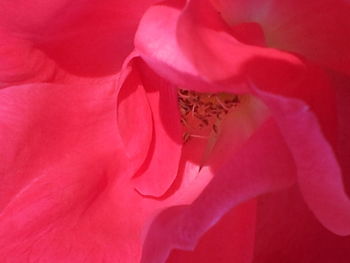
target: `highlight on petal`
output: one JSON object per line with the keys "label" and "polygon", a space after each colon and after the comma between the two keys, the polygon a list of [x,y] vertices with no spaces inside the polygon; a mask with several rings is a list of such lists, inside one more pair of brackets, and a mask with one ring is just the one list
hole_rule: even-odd
{"label": "highlight on petal", "polygon": [[[182,87],[192,90],[211,92],[233,92],[240,93],[246,90],[245,64],[255,60],[259,57],[268,61],[281,61],[280,65],[273,62],[273,75],[283,74],[285,78],[294,78],[304,70],[303,63],[298,57],[278,50],[246,45],[240,42],[232,36],[230,31],[207,1],[198,2],[192,0],[183,11],[169,4],[155,5],[148,10],[142,19],[135,38],[135,45],[141,56],[158,74]],[[281,65],[289,68],[286,73],[285,67],[281,69]],[[163,21],[161,23],[155,21]]]}
{"label": "highlight on petal", "polygon": [[[118,113],[119,127],[131,159],[136,159],[132,166],[135,171],[133,180],[137,191],[144,196],[158,198],[165,194],[172,184],[177,176],[182,147],[181,136],[181,129],[178,109],[176,92],[172,85],[155,74],[140,61],[135,59],[132,65],[129,79],[133,77],[133,81],[128,83],[128,79],[121,85],[119,96],[119,104]],[[129,93],[130,98],[125,98],[125,93]],[[164,156],[172,156],[165,161]],[[145,132],[140,135],[138,134],[145,128]],[[129,107],[126,106],[129,100]],[[137,92],[132,91],[136,88]]]}
{"label": "highlight on petal", "polygon": [[[169,80],[190,90],[205,92],[231,92],[235,93],[250,92],[261,98],[270,110],[293,156],[298,174],[300,188],[308,205],[324,226],[339,235],[350,235],[350,201],[344,190],[342,179],[342,172],[334,152],[336,148],[336,116],[333,83],[329,81],[324,71],[310,62],[295,55],[274,49],[248,45],[241,43],[222,21],[209,2],[192,0],[184,7],[164,3],[150,8],[142,20],[136,36],[136,47],[147,63],[159,74]],[[163,22],[166,26],[166,31],[159,26]]]}
{"label": "highlight on petal", "polygon": [[123,68],[120,80],[119,81],[117,107],[117,122],[120,134],[121,135],[127,156],[134,162],[134,166],[137,170],[146,159],[150,148],[153,135],[153,120],[152,113],[145,88],[142,82],[135,62],[133,60],[127,61],[127,65]]}
{"label": "highlight on petal", "polygon": [[315,116],[309,111],[306,105],[297,101],[278,98],[259,92],[264,101],[269,105],[277,120],[295,160],[297,166],[299,186],[307,203],[318,218],[325,226],[335,233],[341,235],[350,235],[350,229],[349,223],[350,218],[350,201],[344,190],[344,186],[342,180],[341,170],[331,147],[324,138],[320,132]]}
{"label": "highlight on petal", "polygon": [[[273,120],[268,119],[255,129],[249,138],[243,140],[243,144],[228,148],[220,156],[217,152],[207,166],[203,167],[196,175],[197,179],[212,173],[212,179],[195,201],[183,206],[171,207],[158,215],[152,224],[146,238],[143,253],[143,262],[163,262],[169,254],[172,248],[187,250],[193,250],[200,237],[219,221],[219,219],[233,207],[241,203],[264,193],[288,187],[295,182],[295,170],[292,158],[276,125]],[[243,131],[248,127],[242,127],[242,134],[246,135]]]}

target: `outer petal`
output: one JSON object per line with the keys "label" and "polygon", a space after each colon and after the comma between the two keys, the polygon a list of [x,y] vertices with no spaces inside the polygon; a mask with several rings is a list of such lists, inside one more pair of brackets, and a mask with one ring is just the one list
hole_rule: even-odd
{"label": "outer petal", "polygon": [[350,53],[348,48],[350,41],[348,34],[350,30],[350,22],[348,18],[350,11],[350,5],[349,1],[343,0],[324,0],[314,1],[292,0],[250,0],[246,1],[242,0],[212,0],[225,19],[231,25],[250,22],[258,22],[263,28],[267,41],[270,46],[301,54],[311,60],[333,69],[342,71],[350,75],[350,67],[348,62],[350,59]]}
{"label": "outer petal", "polygon": [[337,107],[338,133],[338,146],[337,148],[339,157],[339,161],[341,164],[343,172],[344,170],[343,177],[347,191],[348,195],[350,195],[350,176],[348,176],[350,173],[350,142],[348,138],[350,138],[350,107],[349,109],[350,101],[350,78],[346,76],[335,73],[333,73],[332,78],[335,84],[336,91]]}
{"label": "outer petal", "polygon": [[180,262],[185,263],[210,263],[212,262],[229,263],[233,262],[238,263],[248,263],[252,262],[255,237],[255,225],[256,201],[252,200],[236,207],[229,212],[205,234],[203,235],[194,251],[189,251],[173,250],[167,261],[169,263],[176,263]]}
{"label": "outer petal", "polygon": [[[133,48],[132,41],[139,19],[147,7],[157,0],[141,0],[136,3],[124,0],[109,0],[105,1],[91,0],[79,0],[75,1],[59,0],[47,1],[43,0],[2,1],[0,10],[0,30],[10,37],[28,41],[28,47],[37,48],[45,53],[67,71],[76,75],[93,76],[112,74],[119,71],[124,59]],[[28,57],[22,54],[22,64],[28,64]],[[14,49],[18,52],[22,47],[17,45]],[[12,52],[6,56],[13,56]]]}
{"label": "outer petal", "polygon": [[149,212],[152,207],[147,205],[134,190],[129,181],[129,165],[119,140],[115,122],[115,109],[116,99],[114,87],[114,79],[110,79],[95,86],[82,85],[78,86],[42,84],[15,86],[1,90],[0,94],[1,106],[1,149],[0,180],[1,204],[0,225],[0,254],[3,262],[10,263],[37,262],[137,262],[140,256],[144,226],[148,224]]}
{"label": "outer petal", "polygon": [[349,259],[350,237],[339,237],[329,232],[321,225],[317,221],[303,201],[303,199],[296,186],[288,190],[275,193],[260,197],[258,201],[255,252],[254,263],[277,263],[281,262],[292,263],[296,262],[307,263],[326,263],[330,262],[347,263]]}
{"label": "outer petal", "polygon": [[233,38],[229,29],[207,1],[197,2],[190,1],[187,7],[181,12],[182,6],[177,6],[162,4],[156,5],[148,10],[142,19],[135,38],[135,44],[141,55],[158,73],[180,86],[201,91],[205,90],[215,92],[223,91],[228,89],[238,92],[245,90],[246,86],[241,84],[247,79],[244,74],[246,70],[245,65],[259,58],[271,61],[276,74],[283,74],[283,77],[293,79],[304,70],[300,59],[290,54],[272,49],[246,45]]}

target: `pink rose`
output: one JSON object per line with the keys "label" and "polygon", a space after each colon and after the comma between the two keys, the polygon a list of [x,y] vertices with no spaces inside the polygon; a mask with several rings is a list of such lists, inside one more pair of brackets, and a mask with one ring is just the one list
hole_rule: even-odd
{"label": "pink rose", "polygon": [[0,255],[4,262],[155,262],[273,262],[348,262],[349,239],[343,236],[350,235],[350,203],[342,181],[342,175],[347,189],[349,152],[347,114],[349,59],[349,3],[344,0],[298,1],[201,0],[143,1],[70,1],[56,0],[49,3],[38,1],[4,4],[1,10],[0,53],[0,119],[2,152],[0,194]]}

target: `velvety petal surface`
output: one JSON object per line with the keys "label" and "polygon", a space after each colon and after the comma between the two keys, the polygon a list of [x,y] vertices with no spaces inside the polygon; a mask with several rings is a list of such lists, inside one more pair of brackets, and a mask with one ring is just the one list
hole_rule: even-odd
{"label": "velvety petal surface", "polygon": [[143,201],[130,183],[130,167],[119,138],[115,113],[116,102],[115,79],[100,80],[97,86],[83,84],[74,86],[64,85],[39,84],[14,86],[0,90],[1,110],[1,142],[0,189],[1,195],[0,204],[1,208],[0,221],[0,253],[3,263],[37,262],[135,262],[139,261],[142,245],[142,234],[150,220],[150,211],[157,206]]}
{"label": "velvety petal surface", "polygon": [[[141,0],[136,3],[123,0],[110,0],[106,1],[90,0],[79,0],[75,1],[59,0],[50,1],[38,0],[18,1],[3,1],[0,5],[0,31],[12,38],[28,41],[27,47],[16,45],[15,50],[20,53],[16,55],[18,60],[21,60],[22,64],[29,66],[27,49],[37,48],[48,55],[52,59],[63,69],[75,75],[94,76],[113,74],[119,71],[123,61],[133,48],[133,36],[139,20],[146,8],[157,0]],[[13,56],[12,52],[6,56]],[[35,59],[34,55],[30,59]]]}
{"label": "velvety petal surface", "polygon": [[349,258],[350,241],[349,237],[339,237],[328,231],[320,224],[305,204],[301,195],[296,186],[291,189],[270,194],[259,198],[257,208],[255,254],[253,263],[277,263],[281,262],[292,263],[298,262],[305,263],[322,263],[335,262],[344,263],[348,262]]}
{"label": "velvety petal surface", "polygon": [[256,0],[212,0],[217,9],[229,24],[233,26],[243,23],[252,22],[260,23],[264,31],[268,45],[277,48],[301,54],[309,59],[322,65],[350,74],[350,67],[348,62],[350,59],[350,53],[348,48],[350,41],[348,34],[350,30],[350,22],[348,18],[350,11],[350,5],[349,1],[343,0],[328,0],[314,1],[292,0],[264,0],[260,1]]}
{"label": "velvety petal surface", "polygon": [[121,77],[118,82],[117,118],[118,127],[124,146],[126,154],[133,163],[134,169],[138,169],[145,161],[150,148],[153,136],[153,118],[150,103],[149,103],[146,91],[141,79],[139,71],[133,60],[133,56],[131,54],[131,61],[127,60],[125,65],[121,73]]}
{"label": "velvety petal surface", "polygon": [[236,207],[230,211],[206,233],[203,236],[198,243],[194,251],[189,251],[173,250],[166,263],[176,263],[180,262],[187,263],[201,263],[199,262],[208,263],[214,262],[223,263],[228,262],[243,263],[249,263],[252,261],[255,238],[255,227],[256,201],[252,200]]}
{"label": "velvety petal surface", "polygon": [[[233,153],[215,157],[223,158],[222,162],[216,162],[211,165],[201,169],[197,176],[199,178],[209,173],[213,175],[212,179],[197,199],[192,203],[186,206],[171,207],[160,214],[152,224],[146,239],[143,254],[143,262],[164,262],[172,248],[188,250],[194,249],[199,238],[221,219],[223,215],[236,205],[262,193],[273,191],[286,187],[294,183],[294,164],[283,140],[275,123],[270,119],[260,126],[254,134],[241,145],[238,151],[234,146],[231,150]],[[246,256],[241,259],[245,260],[250,257],[249,248],[245,248],[249,250],[242,252]]]}
{"label": "velvety petal surface", "polygon": [[181,129],[176,90],[172,85],[152,72],[140,59],[135,59],[130,62],[130,67],[124,70],[130,71],[128,79],[133,78],[133,81],[127,79],[120,88],[118,99],[119,101],[118,112],[119,126],[127,151],[133,161],[133,169],[135,170],[133,175],[135,186],[138,192],[145,196],[161,197],[172,185],[178,173],[178,171],[182,148]]}
{"label": "velvety petal surface", "polygon": [[[136,37],[136,46],[144,58],[153,69],[166,78],[189,89],[194,89],[206,92],[220,91],[235,92],[253,92],[263,100],[270,109],[278,124],[296,162],[300,186],[307,202],[312,210],[326,227],[338,234],[345,235],[350,234],[350,216],[349,212],[350,202],[344,191],[341,179],[342,175],[338,162],[331,146],[335,147],[336,125],[334,93],[328,79],[320,69],[294,55],[277,50],[254,46],[246,45],[234,38],[231,31],[224,24],[209,2],[192,0],[188,2],[185,8],[181,5],[176,5],[172,2],[154,6],[147,12],[142,21]],[[163,23],[167,25],[165,30],[159,25]]]}
{"label": "velvety petal surface", "polygon": [[338,137],[337,150],[338,154],[340,163],[343,171],[343,178],[346,188],[348,195],[350,195],[350,142],[348,139],[350,136],[350,109],[348,105],[350,105],[350,78],[342,74],[332,72],[332,81],[333,81],[336,93],[336,97],[338,129]]}

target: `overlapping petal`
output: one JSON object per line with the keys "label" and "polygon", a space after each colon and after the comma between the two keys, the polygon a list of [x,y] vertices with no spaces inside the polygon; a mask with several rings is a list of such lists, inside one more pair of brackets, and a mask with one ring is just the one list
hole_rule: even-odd
{"label": "overlapping petal", "polygon": [[[200,178],[208,173],[213,175],[212,179],[196,200],[192,203],[186,206],[171,207],[160,214],[151,225],[144,247],[143,256],[143,262],[164,262],[172,248],[188,250],[193,250],[200,237],[212,226],[218,222],[223,215],[236,205],[264,193],[287,187],[294,183],[295,167],[288,149],[274,121],[270,119],[260,126],[254,134],[241,145],[239,151],[234,147],[227,149],[232,152],[220,157],[224,158],[222,163],[216,160],[211,166],[202,168],[196,177]],[[246,262],[252,247],[247,246],[242,253],[247,256],[242,258],[242,262]],[[234,259],[229,257],[228,262]],[[215,157],[219,159],[220,155]]]}
{"label": "overlapping petal", "polygon": [[[261,98],[271,111],[293,156],[298,174],[298,180],[305,199],[311,209],[323,224],[337,234],[346,235],[350,234],[350,201],[345,193],[342,181],[342,172],[335,155],[337,128],[333,84],[322,70],[296,55],[273,49],[249,45],[241,42],[242,35],[235,37],[234,32],[224,23],[208,1],[194,1],[182,3],[171,1],[157,5],[149,9],[143,18],[136,36],[136,46],[141,55],[154,70],[165,78],[189,90],[193,89],[204,92],[218,92],[222,91],[238,93],[250,92]],[[221,169],[218,174],[226,174]],[[252,34],[250,30],[242,33]]]}
{"label": "overlapping petal", "polygon": [[273,47],[301,54],[309,59],[322,65],[349,74],[350,70],[349,64],[350,54],[348,47],[350,44],[350,40],[348,36],[350,29],[350,23],[348,17],[350,10],[350,5],[349,1],[343,0],[329,0],[313,1],[291,0],[264,0],[260,1],[254,0],[212,0],[217,9],[229,24],[233,26],[241,23],[254,22],[259,23],[265,33],[267,43]]}
{"label": "overlapping petal", "polygon": [[143,201],[130,182],[130,166],[120,140],[116,122],[116,101],[115,78],[102,81],[95,86],[86,84],[78,86],[45,84],[20,85],[2,89],[0,93],[1,107],[1,150],[0,181],[1,202],[0,229],[0,254],[3,262],[83,262],[138,262],[142,248],[142,233],[151,219],[150,212],[157,206]]}
{"label": "overlapping petal", "polygon": [[74,75],[93,77],[117,73],[120,69],[123,61],[133,49],[133,37],[140,18],[146,8],[157,0],[142,0],[135,3],[123,0],[110,0],[106,1],[88,0],[68,1],[64,0],[46,1],[40,0],[20,1],[5,1],[1,3],[0,19],[1,49],[1,60],[0,65],[4,64],[4,59],[16,59],[15,63],[4,66],[20,73],[27,72],[33,74],[38,66],[48,68],[47,62],[39,61],[37,53],[43,53],[58,64],[58,67]]}
{"label": "overlapping petal", "polygon": [[255,239],[255,227],[256,201],[252,200],[234,208],[229,212],[206,233],[203,236],[197,245],[194,251],[173,250],[166,263],[172,263],[181,262],[186,263],[201,262],[205,263],[216,262],[227,263],[231,262],[248,263],[252,261]]}
{"label": "overlapping petal", "polygon": [[[153,72],[143,63],[136,59],[130,62],[131,71],[128,78],[134,78],[133,82],[122,82],[120,90],[118,112],[119,125],[127,151],[132,152],[130,157],[134,159],[133,166],[135,170],[135,174],[133,175],[137,190],[143,195],[147,196],[160,197],[169,189],[178,173],[179,164],[182,150],[181,129],[177,103],[177,98],[176,91],[171,84],[162,79]],[[167,156],[172,156],[167,161],[163,158]]]}

